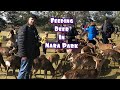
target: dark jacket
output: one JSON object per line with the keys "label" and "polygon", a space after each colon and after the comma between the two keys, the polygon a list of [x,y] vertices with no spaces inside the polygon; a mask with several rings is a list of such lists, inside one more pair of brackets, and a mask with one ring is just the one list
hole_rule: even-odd
{"label": "dark jacket", "polygon": [[101,29],[103,34],[104,34],[109,38],[111,38],[111,34],[115,31],[115,29],[112,23],[108,22],[107,22],[103,24]]}
{"label": "dark jacket", "polygon": [[18,55],[21,57],[26,56],[28,58],[35,58],[40,55],[39,44],[39,38],[37,30],[35,27],[36,26],[32,26],[30,27],[26,24],[24,25],[19,29],[18,34],[17,40],[18,50]]}
{"label": "dark jacket", "polygon": [[69,39],[75,39],[75,36],[79,34],[78,33],[75,27],[71,27],[73,28],[69,30],[67,35],[69,36]]}
{"label": "dark jacket", "polygon": [[78,36],[78,33],[75,27],[71,27],[73,28],[69,30],[67,34],[68,38],[68,42],[69,44],[72,43],[77,43],[75,37],[77,34]]}

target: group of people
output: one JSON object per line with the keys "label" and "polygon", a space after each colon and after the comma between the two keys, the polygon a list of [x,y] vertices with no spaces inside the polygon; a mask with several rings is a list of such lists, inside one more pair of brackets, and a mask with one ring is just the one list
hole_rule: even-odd
{"label": "group of people", "polygon": [[[110,18],[106,17],[106,18],[103,24],[102,24],[100,32],[101,32],[102,36],[102,41],[104,44],[108,44],[109,42],[108,38],[111,38],[112,33],[115,31],[115,27],[113,25],[110,20]],[[95,22],[91,21],[90,24],[89,26],[88,24],[87,28],[85,24],[84,30],[85,34],[87,31],[88,36],[87,37],[89,38],[87,38],[89,42],[90,43],[94,44],[95,46],[96,42],[94,39],[94,37],[95,39],[98,34],[99,34],[97,29],[96,26]]]}
{"label": "group of people", "polygon": [[[94,44],[92,45],[96,45],[96,41],[93,39],[97,37],[98,34],[99,36],[99,32],[96,26],[96,24],[92,19],[89,23],[85,23],[85,21],[82,26],[82,31],[83,35],[87,33],[87,38],[88,42]],[[109,42],[108,38],[111,38],[112,33],[115,32],[115,28],[112,23],[111,24],[110,18],[106,17],[106,18],[102,25],[101,26],[101,30],[100,31],[102,35],[102,41],[104,44],[108,44]],[[66,34],[68,37],[67,41],[68,39],[68,43],[78,43],[76,38],[74,37],[78,35],[78,31],[76,29],[75,25],[73,25],[72,30],[71,28],[67,34]],[[58,42],[60,42],[61,43],[59,39],[58,38]]]}

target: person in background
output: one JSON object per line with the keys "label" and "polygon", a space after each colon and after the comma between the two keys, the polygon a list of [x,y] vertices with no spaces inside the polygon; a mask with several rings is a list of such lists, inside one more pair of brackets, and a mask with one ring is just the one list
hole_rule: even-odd
{"label": "person in background", "polygon": [[103,24],[102,25],[101,30],[103,43],[106,44],[110,43],[109,42],[108,38],[111,38],[111,34],[115,31],[115,29],[113,25],[108,17],[107,16]]}
{"label": "person in background", "polygon": [[45,47],[45,43],[48,42],[48,32],[45,32],[45,37],[44,35],[41,39],[41,42],[44,54],[46,54],[47,47],[46,49]]}
{"label": "person in background", "polygon": [[88,34],[88,40],[90,44],[91,42],[94,46],[96,44],[96,40],[95,42],[94,37],[95,39],[98,34],[98,32],[95,26],[97,25],[93,22],[92,21],[90,25],[87,29],[86,27],[86,31]]}
{"label": "person in background", "polygon": [[80,27],[82,31],[83,34],[85,28],[84,28],[86,24],[86,22],[85,22],[83,23],[82,23],[81,27]]}
{"label": "person in background", "polygon": [[16,37],[14,30],[11,30],[10,33],[10,41],[13,43],[15,43]]}
{"label": "person in background", "polygon": [[77,31],[75,26],[73,25],[71,29],[68,31],[67,35],[68,39],[68,43],[71,44],[75,44],[76,43],[76,39],[74,38],[78,35],[78,31]]}
{"label": "person in background", "polygon": [[15,44],[16,39],[16,35],[15,35],[13,30],[10,30],[8,37],[8,43],[7,41],[6,47],[11,48],[9,49],[13,49],[13,48]]}
{"label": "person in background", "polygon": [[119,31],[119,28],[117,27],[115,27],[114,35],[115,33],[116,35]]}

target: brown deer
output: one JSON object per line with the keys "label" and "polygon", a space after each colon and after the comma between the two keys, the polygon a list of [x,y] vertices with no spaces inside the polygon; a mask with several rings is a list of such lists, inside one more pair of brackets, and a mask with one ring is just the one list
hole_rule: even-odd
{"label": "brown deer", "polygon": [[107,60],[109,56],[110,57],[111,57],[114,62],[114,66],[115,66],[115,62],[118,62],[119,66],[120,69],[120,59],[119,61],[120,57],[120,53],[118,51],[111,49],[105,49],[107,50],[103,50],[102,54]]}
{"label": "brown deer", "polygon": [[41,73],[41,69],[45,70],[44,71],[44,78],[48,79],[47,78],[47,71],[50,71],[52,75],[52,79],[55,75],[55,71],[54,67],[53,67],[51,62],[47,59],[45,55],[41,55],[40,57],[34,60],[33,69],[31,74],[30,77],[32,77],[32,75],[35,75],[35,77],[37,72],[40,68],[40,75]]}
{"label": "brown deer", "polygon": [[100,52],[107,49],[113,49],[113,45],[111,44],[105,44],[101,43],[99,38],[95,38],[95,39],[97,43],[96,44]]}

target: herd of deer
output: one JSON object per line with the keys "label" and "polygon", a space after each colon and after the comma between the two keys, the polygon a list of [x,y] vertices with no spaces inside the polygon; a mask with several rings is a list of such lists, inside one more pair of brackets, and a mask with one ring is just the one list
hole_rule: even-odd
{"label": "herd of deer", "polygon": [[[40,55],[39,58],[34,59],[33,63],[33,67],[30,76],[32,78],[33,74],[36,78],[36,74],[39,69],[41,74],[41,70],[44,70],[44,78],[47,78],[47,71],[50,71],[52,76],[52,78],[57,78],[57,74],[60,73],[62,77],[61,79],[94,79],[99,78],[100,75],[102,70],[107,70],[112,59],[113,63],[114,61],[114,66],[116,61],[120,67],[120,60],[119,62],[120,54],[120,45],[116,45],[111,38],[110,40],[109,38],[110,43],[108,44],[104,44],[102,43],[100,38],[95,38],[96,43],[97,41],[96,45],[94,45],[90,43],[85,39],[79,38],[79,47],[76,49],[63,49],[63,52],[67,51],[66,52],[60,60],[59,52],[58,54],[56,53],[49,56],[49,58],[46,57],[46,55]],[[11,51],[10,49],[5,47],[1,47],[0,50],[0,66],[1,64],[5,67],[6,73],[6,78],[7,78],[9,70],[11,67],[13,70],[13,76],[14,74],[17,79],[15,72],[16,69],[20,69],[20,57],[17,56],[15,52],[17,51],[13,50]],[[56,68],[53,67],[53,63],[55,63],[56,67]],[[6,60],[4,60],[3,56],[6,56]],[[62,52],[62,50],[59,51]],[[2,68],[1,69],[2,71]]]}
{"label": "herd of deer", "polygon": [[[69,59],[72,64],[73,65],[72,70],[69,71],[65,73],[63,77],[61,78],[64,79],[77,79],[75,78],[80,79],[85,78],[90,79],[95,78],[99,78],[101,71],[102,70],[104,69],[105,70],[109,68],[109,66],[110,62],[112,61],[107,59],[111,58],[114,63],[114,67],[115,66],[115,62],[118,62],[118,65],[120,65],[119,58],[120,60],[120,48],[119,44],[117,47],[116,44],[112,42],[114,41],[111,39],[109,39],[110,43],[108,44],[103,44],[99,38],[95,38],[96,43],[97,41],[96,45],[93,45],[90,43],[85,42],[85,40],[81,39],[82,43],[82,45],[79,45],[79,48],[76,50],[75,50],[68,52],[73,54],[71,54]],[[85,43],[83,46],[83,41]]]}

